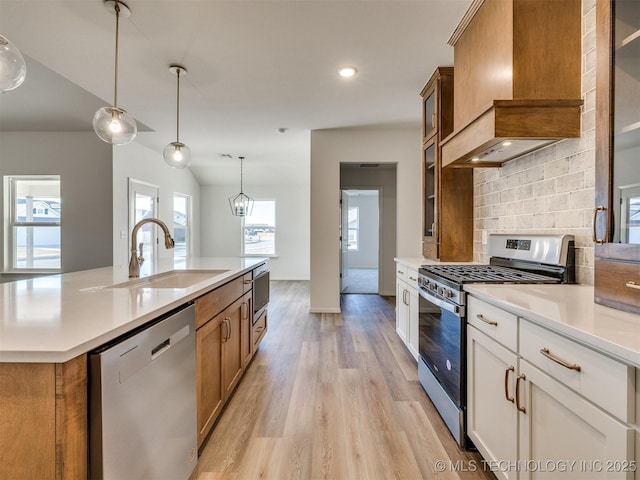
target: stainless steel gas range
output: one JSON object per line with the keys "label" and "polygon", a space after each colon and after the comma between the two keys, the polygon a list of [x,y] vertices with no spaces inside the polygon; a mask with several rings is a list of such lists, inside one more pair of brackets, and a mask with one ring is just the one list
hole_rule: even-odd
{"label": "stainless steel gas range", "polygon": [[489,265],[475,264],[443,264],[425,265],[420,268],[418,281],[420,297],[419,304],[419,356],[418,368],[420,382],[439,412],[460,447],[467,448],[472,446],[466,435],[466,295],[463,289],[464,285],[470,283],[571,283],[575,282],[574,239],[572,235],[522,235],[496,234],[489,236],[488,243]]}

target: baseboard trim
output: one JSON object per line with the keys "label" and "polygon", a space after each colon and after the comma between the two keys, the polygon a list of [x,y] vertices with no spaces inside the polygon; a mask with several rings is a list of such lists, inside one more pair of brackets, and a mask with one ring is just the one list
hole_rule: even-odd
{"label": "baseboard trim", "polygon": [[339,308],[310,308],[308,313],[317,313],[321,314],[324,313],[337,314],[341,313],[341,309]]}

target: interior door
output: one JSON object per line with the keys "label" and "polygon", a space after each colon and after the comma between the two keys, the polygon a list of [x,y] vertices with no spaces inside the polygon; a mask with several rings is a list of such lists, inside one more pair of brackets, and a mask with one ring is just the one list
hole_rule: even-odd
{"label": "interior door", "polygon": [[349,280],[348,275],[349,270],[348,265],[348,251],[349,241],[348,228],[349,220],[348,216],[349,208],[349,196],[346,191],[342,190],[341,192],[340,209],[341,220],[340,227],[340,247],[341,251],[340,260],[341,275],[340,290],[342,293],[347,289]]}
{"label": "interior door", "polygon": [[[158,217],[158,205],[159,189],[157,186],[129,178],[129,232],[131,233],[135,225],[144,218]],[[138,248],[138,255],[140,255],[140,244],[142,244],[142,252],[145,260],[140,268],[140,275],[149,274],[153,272],[154,268],[157,264],[157,247],[158,241],[155,223],[150,223],[145,225],[139,230],[136,241]],[[129,238],[129,247],[133,239]]]}

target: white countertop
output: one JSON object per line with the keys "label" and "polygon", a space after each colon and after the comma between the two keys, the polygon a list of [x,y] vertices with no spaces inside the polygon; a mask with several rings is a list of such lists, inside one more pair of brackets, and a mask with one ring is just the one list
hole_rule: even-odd
{"label": "white countertop", "polygon": [[65,274],[48,276],[0,284],[0,362],[64,362],[93,349],[191,300],[266,261],[266,258],[198,258],[182,259],[159,267],[153,274],[174,270],[229,270],[186,288],[102,288],[128,281],[128,268],[108,267]]}
{"label": "white countertop", "polygon": [[640,366],[640,315],[620,311],[594,303],[594,286],[578,285],[518,285],[468,284],[463,289],[478,298],[494,304],[517,315],[530,320],[595,348],[636,366]]}

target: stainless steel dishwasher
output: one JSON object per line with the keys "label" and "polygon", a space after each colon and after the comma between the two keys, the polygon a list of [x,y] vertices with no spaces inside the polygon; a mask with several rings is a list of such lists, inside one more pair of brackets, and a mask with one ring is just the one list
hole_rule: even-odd
{"label": "stainless steel dishwasher", "polygon": [[155,321],[152,325],[90,353],[89,357],[90,379],[89,401],[90,457],[90,479],[145,479],[187,480],[195,466],[197,457],[196,393],[195,354],[195,323],[194,306],[192,305],[169,313]]}

